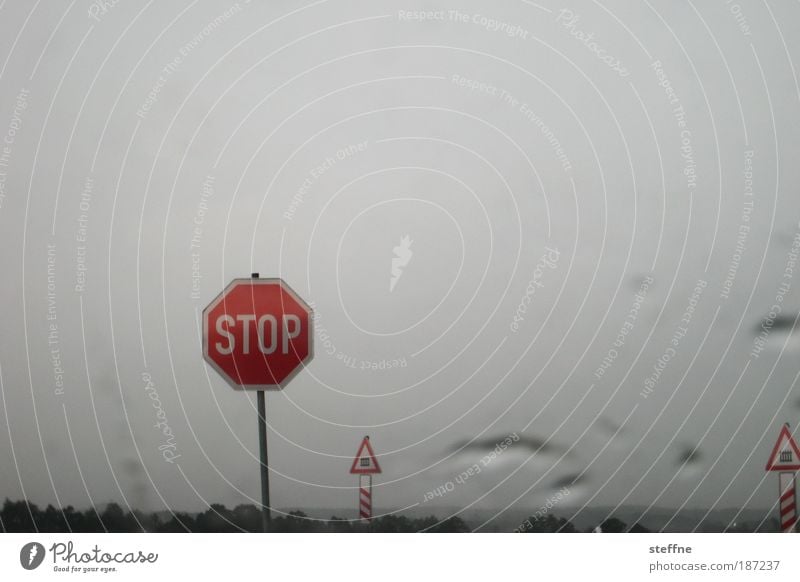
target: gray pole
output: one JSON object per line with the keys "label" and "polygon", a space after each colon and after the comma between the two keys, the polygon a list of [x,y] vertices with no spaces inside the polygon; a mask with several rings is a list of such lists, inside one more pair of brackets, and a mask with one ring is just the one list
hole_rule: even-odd
{"label": "gray pole", "polygon": [[270,527],[271,517],[269,494],[268,467],[267,430],[265,412],[265,391],[261,390],[257,391],[258,399],[259,433],[261,473],[262,522],[262,532],[268,532]]}
{"label": "gray pole", "polygon": [[[271,516],[269,495],[268,462],[267,432],[265,402],[265,391],[260,389],[257,393],[257,399],[259,423],[258,426],[260,458],[261,494],[262,508],[262,532],[266,533],[270,530]],[[252,273],[250,278],[259,279],[259,273]]]}

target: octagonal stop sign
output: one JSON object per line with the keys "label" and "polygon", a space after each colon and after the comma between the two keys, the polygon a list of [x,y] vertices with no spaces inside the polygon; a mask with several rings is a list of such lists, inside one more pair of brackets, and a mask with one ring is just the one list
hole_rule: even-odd
{"label": "octagonal stop sign", "polygon": [[234,279],[203,311],[203,351],[205,360],[235,388],[257,390],[282,389],[313,357],[312,309],[280,278],[250,279]]}

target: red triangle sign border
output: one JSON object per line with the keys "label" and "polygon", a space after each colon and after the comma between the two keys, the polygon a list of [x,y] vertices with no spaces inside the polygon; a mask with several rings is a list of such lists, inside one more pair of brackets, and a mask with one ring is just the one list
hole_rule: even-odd
{"label": "red triangle sign border", "polygon": [[[784,425],[774,446],[771,453],[765,469],[767,471],[796,471],[800,470],[800,450],[789,429],[788,425]],[[776,462],[782,443],[786,440],[793,451],[795,457],[795,461],[791,463],[783,464]]]}
{"label": "red triangle sign border", "polygon": [[[369,437],[368,436],[363,439],[354,459],[350,469],[350,474],[378,474],[382,472],[379,464],[370,443]],[[362,468],[358,466],[360,458],[361,460],[364,449],[366,449],[371,460],[371,466],[367,468]]]}

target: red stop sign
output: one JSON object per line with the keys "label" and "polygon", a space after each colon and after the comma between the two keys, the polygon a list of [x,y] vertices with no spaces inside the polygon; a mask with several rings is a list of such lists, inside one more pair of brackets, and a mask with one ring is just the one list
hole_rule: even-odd
{"label": "red stop sign", "polygon": [[282,389],[302,367],[313,358],[312,310],[285,282],[278,278],[262,279],[234,279],[203,311],[203,351],[205,360],[236,389]]}

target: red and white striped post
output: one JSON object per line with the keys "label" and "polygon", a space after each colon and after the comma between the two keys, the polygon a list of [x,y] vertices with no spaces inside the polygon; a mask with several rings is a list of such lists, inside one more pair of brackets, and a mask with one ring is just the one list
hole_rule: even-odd
{"label": "red and white striped post", "polygon": [[773,448],[766,466],[766,471],[779,472],[779,501],[778,505],[781,531],[787,533],[792,533],[796,531],[797,516],[796,497],[796,474],[800,467],[800,449],[791,432],[789,423],[785,423],[782,427],[778,438]]}
{"label": "red and white striped post", "polygon": [[370,443],[369,436],[365,436],[362,441],[354,458],[350,469],[350,473],[359,476],[358,498],[359,518],[368,523],[373,518],[372,475],[381,473],[380,465]]}
{"label": "red and white striped post", "polygon": [[372,518],[372,474],[367,475],[360,475],[359,480],[359,515],[361,520],[370,521]]}
{"label": "red and white striped post", "polygon": [[781,472],[779,475],[779,507],[781,531],[785,533],[791,533],[795,531],[797,519],[796,498],[795,472]]}

